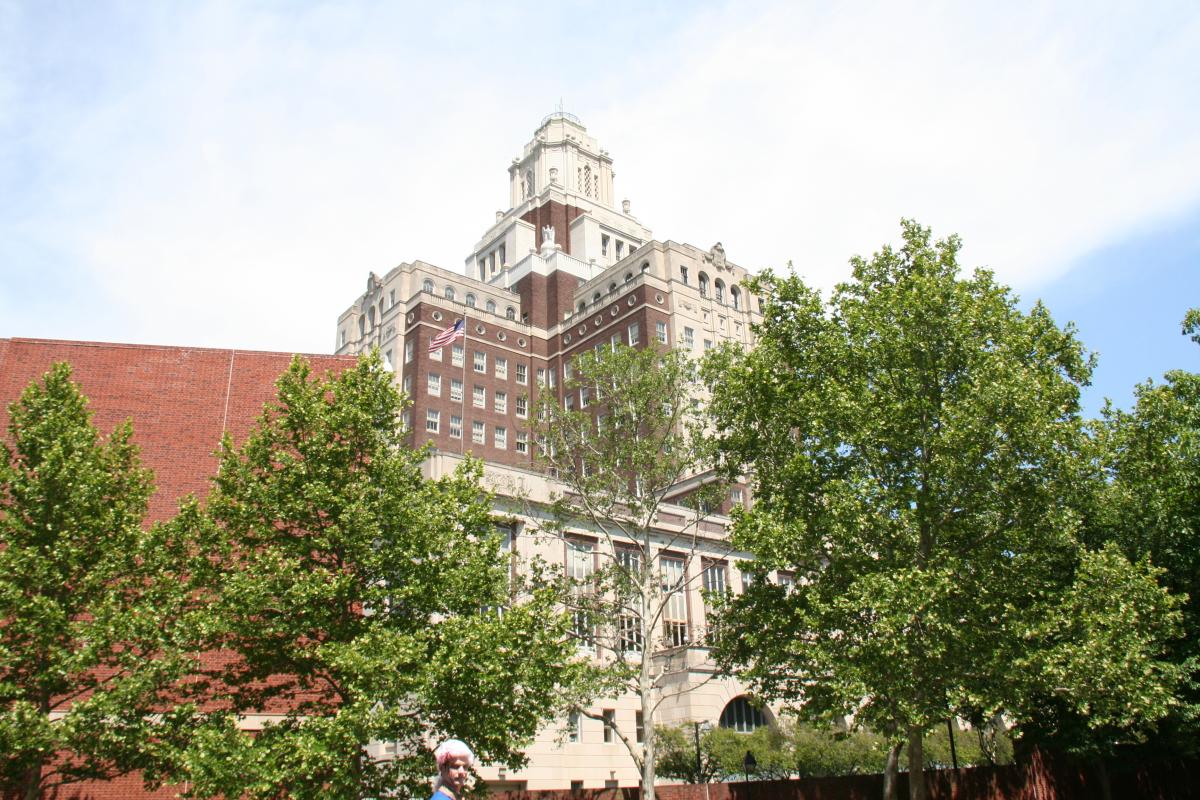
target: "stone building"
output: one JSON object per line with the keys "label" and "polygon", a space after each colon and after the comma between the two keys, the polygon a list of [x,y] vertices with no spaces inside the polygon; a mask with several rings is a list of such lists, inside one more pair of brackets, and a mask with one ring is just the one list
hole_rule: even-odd
{"label": "stone building", "polygon": [[[406,420],[414,446],[429,442],[436,448],[427,466],[432,475],[448,472],[468,453],[485,461],[485,478],[498,493],[498,510],[509,525],[511,545],[521,558],[539,555],[571,572],[587,571],[606,556],[603,538],[583,527],[565,541],[549,542],[532,535],[528,508],[548,499],[555,486],[538,470],[528,421],[541,393],[549,392],[566,407],[585,409],[590,399],[564,389],[573,356],[618,342],[639,348],[653,342],[683,349],[696,358],[723,340],[753,345],[752,324],[761,318],[758,300],[745,288],[746,270],[728,259],[720,243],[707,248],[653,238],[650,230],[631,214],[628,199],[615,207],[613,160],[572,114],[548,115],[509,167],[509,203],[471,249],[461,274],[416,260],[368,277],[365,291],[337,319],[336,354],[351,356],[377,347],[411,401]],[[741,579],[725,533],[730,507],[747,501],[744,486],[734,486],[716,514],[697,524],[701,535],[689,553],[661,553],[659,565],[687,576],[669,614],[656,658],[666,669],[659,724],[694,722],[751,730],[765,718],[747,705],[743,687],[733,680],[715,680],[703,641],[705,608],[701,588],[741,590]],[[562,720],[542,731],[529,751],[530,765],[516,774],[484,766],[480,774],[497,788],[557,789],[637,786],[640,777],[625,748],[597,717],[608,717],[633,739],[645,733],[635,696],[602,699],[585,715]],[[696,520],[682,504],[659,515],[663,541]],[[430,341],[462,319],[465,334],[437,348]],[[707,476],[697,475],[682,483],[673,499],[679,499]],[[507,502],[515,492],[524,496],[524,504]]]}

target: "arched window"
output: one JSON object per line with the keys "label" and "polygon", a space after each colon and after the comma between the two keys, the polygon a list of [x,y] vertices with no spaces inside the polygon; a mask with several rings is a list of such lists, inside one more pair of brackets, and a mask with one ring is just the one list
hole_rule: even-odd
{"label": "arched window", "polygon": [[359,317],[358,322],[359,331],[360,337],[365,335],[366,327],[366,317]]}
{"label": "arched window", "polygon": [[650,268],[649,262],[647,261],[641,265],[641,271],[643,274],[649,272]]}
{"label": "arched window", "polygon": [[586,310],[586,301],[580,301],[578,305],[578,312],[582,312]]}
{"label": "arched window", "polygon": [[627,272],[624,277],[624,282],[627,283],[632,282],[633,278],[633,272]]}
{"label": "arched window", "polygon": [[476,307],[476,296],[472,293],[468,293],[465,298],[465,306],[472,308]]}
{"label": "arched window", "polygon": [[593,303],[598,304],[601,298],[601,293],[597,291],[594,294],[592,299]]}
{"label": "arched window", "polygon": [[516,316],[516,312],[514,307],[508,306],[505,313],[506,318],[510,320],[514,320]]}
{"label": "arched window", "polygon": [[725,285],[722,280],[718,278],[714,283],[715,297],[716,302],[723,305],[725,298]]}
{"label": "arched window", "polygon": [[368,323],[369,327],[373,329],[375,325],[375,310],[372,305],[368,310]]}
{"label": "arched window", "polygon": [[722,711],[719,721],[719,727],[733,730],[740,733],[750,733],[760,727],[766,726],[766,719],[761,710],[753,707],[745,696],[739,696],[730,701]]}
{"label": "arched window", "polygon": [[453,287],[448,285],[444,291],[444,295],[446,299],[453,301],[455,298],[455,291]]}
{"label": "arched window", "polygon": [[732,307],[736,310],[740,310],[741,306],[740,289],[736,286],[730,286],[730,295]]}
{"label": "arched window", "polygon": [[425,279],[422,285],[422,291],[432,294],[434,291],[434,285],[431,279]]}
{"label": "arched window", "polygon": [[485,307],[487,312],[492,313],[496,313],[496,304],[493,300],[489,299],[486,303]]}
{"label": "arched window", "polygon": [[701,297],[708,297],[709,282],[709,278],[704,272],[700,272],[698,276],[698,284]]}
{"label": "arched window", "polygon": [[615,281],[609,284],[609,289],[607,290],[611,293],[616,291],[617,287],[617,285]]}

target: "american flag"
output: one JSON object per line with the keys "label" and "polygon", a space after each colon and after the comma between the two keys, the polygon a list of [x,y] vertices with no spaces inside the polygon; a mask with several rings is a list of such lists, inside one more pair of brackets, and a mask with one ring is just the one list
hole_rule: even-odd
{"label": "american flag", "polygon": [[460,337],[465,337],[465,320],[459,319],[452,325],[435,336],[431,338],[428,350],[432,352],[438,349]]}

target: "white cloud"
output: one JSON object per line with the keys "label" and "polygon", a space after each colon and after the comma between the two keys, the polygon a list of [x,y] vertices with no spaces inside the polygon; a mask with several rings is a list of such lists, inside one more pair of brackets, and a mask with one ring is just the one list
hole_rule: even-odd
{"label": "white cloud", "polygon": [[1060,273],[1085,253],[1193,206],[1200,197],[1200,107],[1191,98],[1200,82],[1200,15],[1182,7],[1155,18],[1142,6],[1048,11],[1004,5],[988,13],[973,5],[858,3],[822,8],[788,5],[745,17],[731,13],[703,17],[685,38],[698,46],[680,47],[646,71],[668,77],[652,84],[632,109],[625,105],[605,119],[605,129],[633,117],[639,124],[614,153],[646,202],[640,209],[659,235],[707,240],[722,238],[731,258],[751,267],[774,266],[793,258],[799,271],[823,286],[846,274],[845,259],[896,237],[900,216],[914,216],[940,233],[959,232],[967,242],[966,261],[991,265],[1009,282],[1029,287]]}
{"label": "white cloud", "polygon": [[[965,238],[967,263],[989,263],[1005,280],[1026,288],[1061,272],[1082,254],[1156,225],[1200,201],[1200,111],[1191,96],[1200,81],[1200,15],[1186,7],[1082,7],[1073,10],[886,3],[815,5],[741,3],[674,16],[629,6],[644,17],[582,25],[583,16],[520,9],[511,17],[488,5],[448,6],[419,18],[406,8],[337,4],[275,14],[230,3],[179,7],[138,17],[128,40],[81,51],[96,61],[94,78],[79,92],[79,67],[62,81],[56,55],[23,85],[0,92],[9,118],[24,113],[22,141],[0,144],[0,164],[31,157],[34,164],[0,171],[3,181],[31,189],[21,203],[0,201],[0,232],[21,246],[0,242],[0,255],[56,264],[58,279],[92,287],[92,309],[69,310],[58,319],[17,314],[40,304],[0,297],[11,326],[0,335],[40,335],[328,351],[337,315],[361,291],[366,275],[418,257],[453,270],[507,198],[506,165],[560,95],[616,158],[618,192],[657,236],[707,246],[720,238],[733,259],[751,269],[792,260],[803,275],[825,286],[845,274],[845,260],[895,237],[902,214]],[[73,40],[65,32],[53,41],[66,53]],[[11,10],[1,18],[11,42]]]}

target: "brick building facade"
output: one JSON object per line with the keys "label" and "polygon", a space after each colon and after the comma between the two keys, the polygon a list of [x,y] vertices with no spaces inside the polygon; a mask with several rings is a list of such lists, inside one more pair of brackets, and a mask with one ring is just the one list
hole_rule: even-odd
{"label": "brick building facade", "polygon": [[[466,453],[485,460],[485,477],[497,493],[498,512],[513,520],[512,547],[523,558],[541,557],[570,571],[614,555],[601,552],[607,538],[581,524],[565,542],[548,543],[533,535],[527,508],[548,499],[554,487],[538,470],[529,419],[544,391],[565,406],[585,410],[592,398],[565,389],[574,356],[618,342],[640,348],[652,343],[679,348],[696,358],[723,340],[753,346],[753,324],[761,319],[758,301],[745,287],[746,270],[728,260],[720,243],[708,248],[657,239],[630,212],[629,200],[614,207],[612,158],[572,115],[560,113],[546,117],[509,169],[511,208],[500,213],[469,254],[461,274],[415,260],[368,277],[366,289],[337,319],[336,353],[355,354],[378,348],[412,402],[406,418],[414,446],[430,442],[436,449],[429,463],[433,475],[452,469]],[[697,722],[749,729],[764,718],[746,705],[743,686],[730,679],[715,680],[704,646],[704,588],[741,589],[735,563],[747,554],[731,552],[726,533],[730,506],[748,501],[745,486],[734,486],[719,513],[697,524],[698,543],[687,553],[661,551],[659,562],[682,573],[687,584],[657,646],[667,673],[659,723]],[[599,720],[585,716],[549,725],[529,750],[530,766],[514,774],[483,766],[481,775],[496,788],[533,790],[638,786],[639,778],[633,760]],[[599,700],[590,713],[611,716],[624,733],[641,735],[640,706],[633,695]],[[676,505],[658,516],[664,543],[696,521],[692,511]],[[466,336],[431,351],[430,340],[461,318]],[[680,483],[670,499],[678,501],[709,477],[700,473]],[[516,486],[523,500],[511,500]]]}

